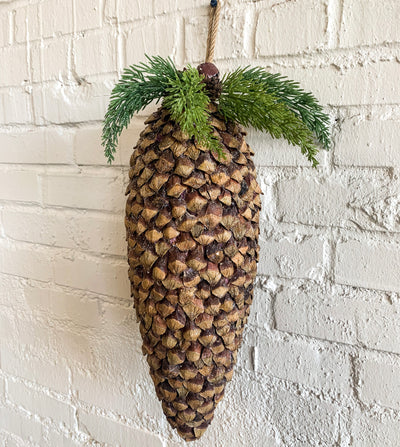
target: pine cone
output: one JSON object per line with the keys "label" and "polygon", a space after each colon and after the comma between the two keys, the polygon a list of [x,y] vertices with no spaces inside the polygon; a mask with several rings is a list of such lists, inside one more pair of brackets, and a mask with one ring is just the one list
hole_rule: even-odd
{"label": "pine cone", "polygon": [[187,137],[170,118],[169,112],[161,108],[149,118],[131,157],[130,180],[127,190],[126,223],[131,290],[143,340],[143,352],[146,356],[158,398],[162,401],[162,408],[169,422],[185,440],[190,441],[200,437],[212,421],[216,405],[223,397],[226,383],[231,380],[244,328],[250,311],[259,250],[258,244],[260,201],[260,192],[250,149],[239,126],[231,122],[226,122],[217,114],[215,105],[211,105],[211,124],[224,145],[225,158],[221,158]]}
{"label": "pine cone", "polygon": [[222,91],[222,84],[219,77],[219,71],[215,65],[211,63],[204,63],[199,65],[197,69],[198,69],[199,73],[203,75],[207,93],[211,100],[213,101],[217,100],[220,96]]}

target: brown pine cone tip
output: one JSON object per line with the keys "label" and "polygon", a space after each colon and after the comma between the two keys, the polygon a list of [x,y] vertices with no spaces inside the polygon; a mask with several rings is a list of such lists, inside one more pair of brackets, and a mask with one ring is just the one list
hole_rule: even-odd
{"label": "brown pine cone tip", "polygon": [[162,408],[169,422],[187,442],[195,440],[203,434],[212,420],[217,403],[222,399],[226,384],[232,378],[234,366],[251,305],[259,251],[258,241],[259,229],[260,193],[251,151],[239,126],[231,122],[225,122],[217,112],[215,104],[210,105],[213,133],[221,139],[226,155],[224,159],[188,138],[170,118],[169,112],[162,107],[149,118],[131,157],[130,180],[127,190],[126,223],[131,291],[143,341],[143,352],[146,356],[158,398],[162,401]]}
{"label": "brown pine cone tip", "polygon": [[200,74],[204,76],[204,81],[206,84],[206,89],[209,97],[213,100],[218,99],[221,94],[222,90],[222,84],[219,77],[219,70],[214,64],[206,62],[207,63],[200,64],[197,68]]}

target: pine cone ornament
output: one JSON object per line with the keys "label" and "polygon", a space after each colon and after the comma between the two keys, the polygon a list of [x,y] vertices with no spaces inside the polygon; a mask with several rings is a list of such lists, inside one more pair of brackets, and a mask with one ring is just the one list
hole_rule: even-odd
{"label": "pine cone ornament", "polygon": [[202,435],[212,420],[217,403],[222,399],[226,383],[232,378],[234,366],[251,305],[258,252],[260,193],[251,152],[238,125],[223,120],[215,105],[210,104],[211,124],[215,133],[223,141],[225,158],[221,160],[206,148],[190,139],[171,119],[171,114],[162,107],[151,116],[131,157],[130,182],[127,189],[126,223],[128,246],[129,274],[143,345],[156,391],[169,422],[185,440],[190,441]]}
{"label": "pine cone ornament", "polygon": [[168,421],[186,441],[195,440],[203,434],[213,419],[215,408],[224,395],[226,383],[231,380],[252,301],[259,251],[258,241],[261,191],[257,183],[252,151],[245,141],[244,125],[269,132],[273,137],[284,137],[291,144],[298,145],[316,167],[317,140],[326,147],[329,140],[328,118],[312,95],[301,90],[298,84],[259,68],[238,69],[219,78],[219,71],[213,64],[207,63],[179,71],[170,59],[148,58],[148,63],[129,67],[113,90],[103,129],[103,142],[107,159],[112,162],[119,136],[134,114],[155,100],[162,100],[162,106],[149,117],[131,156],[125,218],[131,291],[143,341],[143,352],[146,356],[156,392]]}
{"label": "pine cone ornament", "polygon": [[204,83],[205,83],[208,96],[214,101],[218,99],[222,92],[222,84],[220,80],[219,74],[219,70],[217,68],[214,64],[207,62],[209,63],[204,63],[198,66],[198,70],[200,74],[204,77]]}

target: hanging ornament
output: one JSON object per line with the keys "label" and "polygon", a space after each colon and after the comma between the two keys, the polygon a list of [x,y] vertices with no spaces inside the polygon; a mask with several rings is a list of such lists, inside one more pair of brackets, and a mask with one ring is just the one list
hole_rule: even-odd
{"label": "hanging ornament", "polygon": [[326,149],[329,144],[329,119],[312,95],[303,91],[298,84],[278,74],[271,74],[260,68],[239,68],[221,77],[213,59],[221,3],[212,0],[206,61],[197,68],[187,66],[182,72],[177,69],[170,58],[148,57],[145,63],[127,68],[113,90],[103,129],[103,143],[109,163],[113,160],[119,135],[128,125],[133,115],[154,101],[162,101],[161,107],[149,117],[131,156],[125,220],[128,246],[129,277],[145,353],[158,398],[168,421],[186,441],[198,439],[211,423],[216,405],[223,397],[226,383],[231,380],[253,296],[253,283],[257,272],[260,201],[261,191],[257,183],[252,151],[245,141],[245,132],[241,126],[250,126],[300,147],[313,166],[317,166],[318,141]]}

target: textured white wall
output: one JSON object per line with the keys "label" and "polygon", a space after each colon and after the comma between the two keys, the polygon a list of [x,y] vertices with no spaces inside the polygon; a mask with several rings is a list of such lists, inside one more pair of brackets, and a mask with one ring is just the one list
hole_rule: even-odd
{"label": "textured white wall", "polygon": [[[321,155],[321,168],[313,170],[298,150],[251,131],[249,139],[256,153],[259,177],[264,192],[261,237],[261,258],[254,305],[235,375],[210,427],[197,447],[313,447],[389,447],[400,446],[400,85],[400,2],[396,0],[225,0],[216,59],[221,71],[250,63],[289,75],[313,91],[328,108],[334,123],[334,147]],[[122,138],[116,164],[107,167],[100,145],[100,129],[110,90],[124,66],[144,60],[144,53],[172,56],[178,65],[203,61],[209,0],[0,0],[0,446],[58,446],[182,447],[183,443],[164,420],[140,347],[141,341],[129,293],[123,223],[124,193],[129,155],[143,124],[143,116],[135,118]]]}

